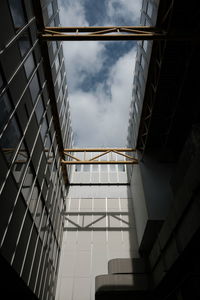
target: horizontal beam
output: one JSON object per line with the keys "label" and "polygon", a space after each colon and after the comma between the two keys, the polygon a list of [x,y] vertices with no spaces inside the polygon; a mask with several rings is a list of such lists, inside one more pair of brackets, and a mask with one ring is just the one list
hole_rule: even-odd
{"label": "horizontal beam", "polygon": [[137,150],[134,148],[76,148],[78,149],[74,148],[67,148],[63,150],[65,151],[63,152],[99,152],[114,151],[114,150],[120,152],[133,152]]}
{"label": "horizontal beam", "polygon": [[132,160],[116,161],[92,161],[88,160],[72,161],[67,161],[63,160],[62,159],[61,164],[71,165],[75,164],[73,165],[82,164],[86,164],[90,165],[95,164],[101,165],[99,164],[116,164],[114,165],[121,164],[138,164],[138,160],[136,159]]}
{"label": "horizontal beam", "polygon": [[46,40],[51,40],[74,41],[89,41],[100,40],[104,41],[109,40],[143,40],[166,39],[166,33],[161,30],[151,26],[110,26],[108,27],[45,27],[43,31],[40,36],[41,39]]}
{"label": "horizontal beam", "polygon": [[121,31],[135,30],[147,32],[155,32],[156,30],[159,31],[159,30],[152,26],[80,26],[82,27],[78,26],[71,27],[67,26],[69,27],[45,27],[44,31],[48,30],[58,32],[81,33],[93,32],[96,32],[109,31],[111,30],[116,31],[120,30]]}

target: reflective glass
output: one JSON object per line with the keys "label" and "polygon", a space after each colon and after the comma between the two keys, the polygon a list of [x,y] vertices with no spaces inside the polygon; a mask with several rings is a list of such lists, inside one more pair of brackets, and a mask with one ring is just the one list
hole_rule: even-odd
{"label": "reflective glass", "polygon": [[125,170],[125,165],[121,164],[119,165],[118,166],[118,171],[120,172],[124,172]]}
{"label": "reflective glass", "polygon": [[44,142],[46,134],[48,129],[46,117],[43,119],[41,130],[40,132],[41,134],[42,139]]}
{"label": "reflective glass", "polygon": [[99,168],[99,165],[96,164],[92,166],[92,168],[93,172],[97,172]]}
{"label": "reflective glass", "polygon": [[26,167],[28,159],[28,153],[24,144],[23,142],[22,144],[16,158],[13,166],[13,170],[12,171],[14,176],[17,183],[20,183]]}
{"label": "reflective glass", "polygon": [[20,27],[24,25],[25,23],[25,15],[23,7],[22,2],[21,0],[9,0],[9,4],[13,21],[15,27]]}
{"label": "reflective glass", "polygon": [[37,202],[37,201],[39,194],[39,189],[37,185],[36,184],[33,188],[33,189],[30,199],[29,205],[29,209],[31,214],[34,215]]}
{"label": "reflective glass", "polygon": [[55,41],[52,42],[53,53],[55,54],[57,50],[57,42]]}
{"label": "reflective glass", "polygon": [[39,125],[42,118],[42,116],[44,112],[44,105],[41,97],[40,97],[37,104],[35,111],[36,116],[38,123]]}
{"label": "reflective glass", "polygon": [[39,227],[42,213],[43,207],[43,205],[41,199],[39,199],[37,206],[37,210],[36,212],[34,221],[37,227]]}
{"label": "reflective glass", "polygon": [[83,165],[83,171],[85,172],[89,172],[90,170],[90,165]]}
{"label": "reflective glass", "polygon": [[59,68],[59,59],[57,55],[55,60],[55,64],[56,74]]}
{"label": "reflective glass", "polygon": [[52,2],[50,3],[49,4],[47,7],[48,16],[50,19],[53,14],[53,9]]}
{"label": "reflective glass", "polygon": [[28,56],[28,57],[24,64],[25,71],[27,78],[29,78],[33,71],[35,67],[34,59],[32,53]]}
{"label": "reflective glass", "polygon": [[81,165],[75,165],[75,170],[76,172],[80,172],[81,170]]}
{"label": "reflective glass", "polygon": [[18,40],[18,43],[19,47],[22,57],[28,52],[31,47],[31,43],[29,37],[28,32],[25,32],[23,35],[22,34]]}
{"label": "reflective glass", "polygon": [[33,103],[34,104],[35,102],[40,89],[39,84],[37,73],[36,73],[33,78],[29,86],[30,91]]}
{"label": "reflective glass", "polygon": [[9,163],[10,163],[12,159],[15,152],[17,146],[18,146],[21,136],[17,122],[15,118],[13,118],[9,124],[5,131],[0,139],[0,147],[2,151],[3,152],[4,152],[6,158]]}
{"label": "reflective glass", "polygon": [[1,132],[1,131],[6,123],[7,119],[8,120],[11,110],[11,105],[10,100],[7,93],[5,93],[1,96],[0,101],[0,134]]}
{"label": "reflective glass", "polygon": [[25,178],[23,182],[23,186],[22,187],[21,192],[26,202],[28,202],[30,193],[31,191],[34,179],[34,176],[31,168],[29,165],[29,167],[26,174]]}
{"label": "reflective glass", "polygon": [[150,18],[152,17],[153,10],[153,6],[151,2],[148,2],[148,4],[147,13]]}
{"label": "reflective glass", "polygon": [[0,89],[3,85],[3,81],[1,73],[0,74]]}

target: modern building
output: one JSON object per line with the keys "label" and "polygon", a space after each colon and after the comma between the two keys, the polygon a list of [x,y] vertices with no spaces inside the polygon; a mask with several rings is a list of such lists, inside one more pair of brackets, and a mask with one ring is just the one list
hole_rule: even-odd
{"label": "modern building", "polygon": [[0,41],[0,164],[0,251],[1,292],[8,299],[14,298],[23,299],[54,299],[64,220],[61,214],[64,207],[67,193],[67,185],[70,175],[70,168],[60,167],[60,157],[64,147],[72,147],[72,135],[63,52],[61,42],[52,42],[41,44],[38,38],[40,27],[44,25],[59,26],[59,19],[57,1],[24,1],[2,0],[0,4],[0,22],[1,26]]}
{"label": "modern building", "polygon": [[[138,245],[135,224],[135,219],[129,191],[129,186],[127,181],[126,166],[122,165],[93,165],[83,165],[82,167],[72,171],[71,185],[68,193],[66,209],[63,214],[65,218],[63,241],[61,255],[56,296],[56,300],[69,299],[78,300],[80,299],[95,300],[95,277],[99,275],[107,273],[107,266],[109,260],[117,258],[127,258],[138,257]],[[98,159],[111,159],[110,155],[112,155],[112,159],[116,159],[112,153]],[[92,153],[93,156],[99,154],[97,153]],[[92,157],[88,155],[88,160]]]}
{"label": "modern building", "polygon": [[0,236],[1,292],[9,298],[32,299],[82,300],[87,299],[134,299],[184,300],[200,298],[199,246],[200,232],[200,124],[199,79],[196,74],[200,67],[200,1],[193,0],[189,3],[181,0],[144,0],[141,12],[141,25],[153,25],[167,34],[160,40],[138,42],[138,46],[128,137],[128,147],[136,147],[139,164],[132,166],[101,165],[68,167],[59,163],[64,157],[64,148],[71,148],[73,144],[62,46],[60,42],[41,42],[39,36],[44,26],[59,26],[57,0],[46,1],[1,0],[0,5],[1,18],[0,59],[0,223]]}
{"label": "modern building", "polygon": [[200,299],[200,293],[200,259],[199,254],[200,224],[200,122],[199,83],[197,72],[200,68],[200,18],[200,4],[196,1],[187,2],[181,1],[158,1],[144,0],[141,13],[141,25],[152,25],[166,33],[166,39],[139,42],[133,87],[133,97],[131,106],[128,139],[128,146],[136,147],[139,159],[139,164],[129,168],[128,173],[133,206],[140,259],[119,259],[108,262],[108,274],[96,277],[96,299],[123,299],[162,299],[173,300]]}

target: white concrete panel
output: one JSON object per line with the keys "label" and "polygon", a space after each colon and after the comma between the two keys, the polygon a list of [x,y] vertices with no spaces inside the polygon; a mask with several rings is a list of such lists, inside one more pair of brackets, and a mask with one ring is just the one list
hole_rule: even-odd
{"label": "white concrete panel", "polygon": [[[74,280],[73,298],[73,300],[86,300],[90,299],[90,285],[91,287],[90,281],[90,277],[76,277]],[[67,300],[67,298],[65,299]]]}
{"label": "white concrete panel", "polygon": [[73,287],[73,277],[62,277],[62,278],[59,291],[57,294],[56,300],[61,300],[72,299]]}
{"label": "white concrete panel", "polygon": [[63,258],[61,267],[62,269],[62,274],[64,277],[68,276],[73,277],[74,275],[75,266],[76,260],[76,252],[74,251],[65,250],[63,253]]}
{"label": "white concrete panel", "polygon": [[79,251],[79,252],[76,258],[75,269],[75,276],[90,276],[91,270],[91,251]]}

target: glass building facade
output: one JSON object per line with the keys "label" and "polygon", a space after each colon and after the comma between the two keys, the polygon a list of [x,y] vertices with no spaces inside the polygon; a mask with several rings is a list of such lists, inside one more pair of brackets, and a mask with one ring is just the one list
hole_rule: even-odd
{"label": "glass building facade", "polygon": [[38,39],[38,5],[43,16],[44,26],[59,26],[59,21],[57,1],[41,1],[3,0],[0,4],[1,19],[0,17],[1,28],[6,28],[1,30],[0,47],[0,187],[0,259],[9,265],[38,299],[54,299],[55,289],[63,230],[63,217],[61,213],[65,205],[65,200],[67,192],[67,181],[70,175],[70,168],[61,167],[60,156],[63,147],[72,147],[72,135],[63,52],[62,42],[50,42],[46,44],[47,57]]}
{"label": "glass building facade", "polygon": [[[134,75],[132,94],[132,99],[129,112],[129,123],[127,143],[128,147],[136,147],[137,140],[140,121],[143,104],[145,90],[148,73],[153,41],[142,40],[138,42],[137,49],[136,61]],[[159,1],[155,0],[144,0],[142,5],[140,23],[143,26],[155,26],[156,22]]]}

